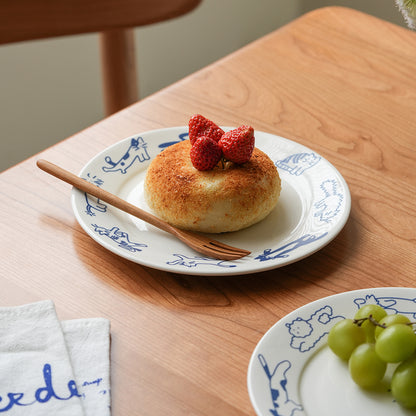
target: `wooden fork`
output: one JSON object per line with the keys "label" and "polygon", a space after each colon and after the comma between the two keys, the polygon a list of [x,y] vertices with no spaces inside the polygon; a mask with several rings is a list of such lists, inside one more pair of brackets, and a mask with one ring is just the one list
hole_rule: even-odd
{"label": "wooden fork", "polygon": [[230,246],[216,240],[211,239],[196,233],[179,229],[173,226],[151,214],[137,207],[109,192],[95,185],[48,161],[42,159],[37,161],[37,166],[44,171],[72,185],[78,189],[96,197],[105,202],[146,222],[175,236],[180,240],[196,251],[206,256],[222,260],[235,260],[248,255],[250,251]]}

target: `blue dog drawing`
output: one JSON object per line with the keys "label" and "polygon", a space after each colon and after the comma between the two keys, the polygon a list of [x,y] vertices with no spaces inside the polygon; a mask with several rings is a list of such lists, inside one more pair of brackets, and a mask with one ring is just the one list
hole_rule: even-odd
{"label": "blue dog drawing", "polygon": [[125,174],[135,161],[143,162],[150,159],[150,157],[147,151],[147,145],[141,136],[136,138],[132,138],[129,147],[122,157],[118,161],[114,162],[109,155],[104,158],[106,162],[109,166],[102,167],[103,171],[108,172],[114,172],[119,171],[123,174]]}

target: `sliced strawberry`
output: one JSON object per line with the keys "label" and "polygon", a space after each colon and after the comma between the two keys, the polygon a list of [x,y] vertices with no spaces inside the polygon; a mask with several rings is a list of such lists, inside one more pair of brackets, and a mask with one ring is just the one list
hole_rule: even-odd
{"label": "sliced strawberry", "polygon": [[218,143],[222,149],[224,157],[228,160],[238,164],[246,163],[250,159],[254,149],[255,140],[254,135],[254,129],[250,126],[244,125],[223,134],[223,135]]}
{"label": "sliced strawberry", "polygon": [[220,147],[217,142],[209,137],[205,136],[201,136],[196,140],[191,148],[190,153],[190,158],[192,163],[195,168],[201,171],[211,170],[215,167],[220,160],[222,156],[222,151]]}
{"label": "sliced strawberry", "polygon": [[224,133],[224,131],[212,121],[199,114],[195,114],[190,118],[189,123],[189,138],[192,145],[193,145],[197,138],[201,136],[207,136],[214,140],[218,142]]}

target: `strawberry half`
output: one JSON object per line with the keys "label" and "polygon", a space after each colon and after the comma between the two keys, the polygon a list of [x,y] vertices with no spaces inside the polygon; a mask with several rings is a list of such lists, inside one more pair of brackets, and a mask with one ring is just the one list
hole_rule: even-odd
{"label": "strawberry half", "polygon": [[222,152],[221,148],[217,142],[209,137],[205,136],[200,136],[202,137],[197,138],[190,150],[190,158],[193,165],[197,170],[204,171],[213,169],[217,164],[220,160],[222,156]]}
{"label": "strawberry half", "polygon": [[254,130],[251,126],[243,125],[233,130],[225,132],[218,143],[222,149],[224,157],[228,160],[238,164],[242,164],[248,162],[253,152],[255,143]]}
{"label": "strawberry half", "polygon": [[189,138],[191,142],[191,145],[193,145],[197,138],[201,136],[207,136],[214,140],[218,142],[224,133],[224,131],[212,121],[199,114],[194,114],[190,119],[188,124],[189,126]]}

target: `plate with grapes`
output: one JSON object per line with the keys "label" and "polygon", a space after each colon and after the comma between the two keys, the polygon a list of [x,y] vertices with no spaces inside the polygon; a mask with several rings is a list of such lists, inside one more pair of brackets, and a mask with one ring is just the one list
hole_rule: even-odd
{"label": "plate with grapes", "polygon": [[389,381],[394,369],[389,367],[384,378],[377,388],[363,390],[349,376],[348,364],[337,357],[327,346],[328,331],[338,322],[346,318],[353,318],[356,312],[365,305],[374,304],[382,306],[388,314],[401,314],[406,316],[412,321],[416,321],[416,288],[385,287],[359,290],[347,292],[320,299],[297,309],[280,320],[269,329],[257,345],[251,357],[248,368],[247,382],[250,399],[258,416],[349,416],[353,415],[380,416],[400,416],[415,415],[415,411],[405,409],[396,402],[389,391]]}

